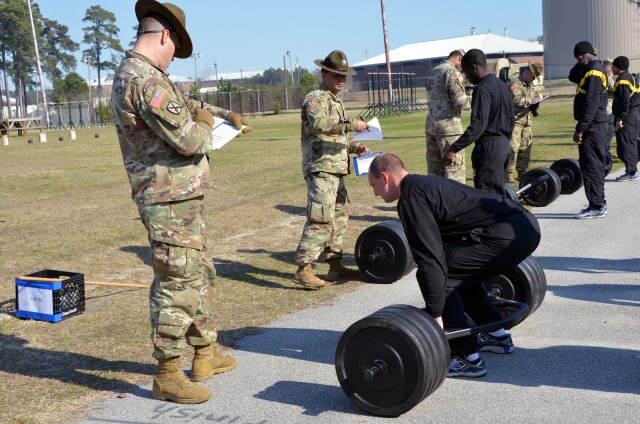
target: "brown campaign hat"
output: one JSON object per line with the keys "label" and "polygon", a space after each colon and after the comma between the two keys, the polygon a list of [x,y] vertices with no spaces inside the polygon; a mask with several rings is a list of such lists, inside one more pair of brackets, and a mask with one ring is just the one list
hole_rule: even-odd
{"label": "brown campaign hat", "polygon": [[529,69],[536,78],[542,74],[543,74],[543,67],[540,63],[534,62],[536,63],[528,63],[528,67]]}
{"label": "brown campaign hat", "polygon": [[355,75],[356,71],[348,66],[348,61],[346,56],[343,52],[338,50],[334,50],[323,60],[317,59],[313,62],[321,68],[336,74],[343,75]]}
{"label": "brown campaign hat", "polygon": [[135,10],[136,16],[139,22],[145,17],[151,14],[158,14],[167,20],[174,28],[179,40],[180,48],[176,50],[175,57],[180,58],[188,58],[192,53],[193,48],[191,39],[186,29],[186,18],[184,12],[177,6],[169,2],[162,3],[152,0],[138,0],[135,6]]}

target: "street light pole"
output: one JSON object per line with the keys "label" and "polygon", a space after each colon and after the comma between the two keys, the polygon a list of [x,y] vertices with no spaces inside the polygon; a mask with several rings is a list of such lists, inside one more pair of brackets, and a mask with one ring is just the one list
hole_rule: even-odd
{"label": "street light pole", "polygon": [[197,75],[197,59],[202,57],[203,56],[199,53],[193,53],[191,57],[194,59],[194,80],[196,85],[198,84]]}
{"label": "street light pole", "polygon": [[214,62],[215,74],[216,83],[216,87],[218,87],[219,83],[218,85],[218,75],[217,66],[217,62]]}
{"label": "street light pole", "polygon": [[285,95],[285,110],[289,111],[288,102],[288,91],[287,82],[288,78],[286,64],[286,58],[283,54],[284,77]]}
{"label": "street light pole", "polygon": [[286,53],[289,59],[289,67],[291,75],[291,80],[292,86],[294,83],[294,79],[293,70],[292,66],[291,59],[290,51],[287,51]]}

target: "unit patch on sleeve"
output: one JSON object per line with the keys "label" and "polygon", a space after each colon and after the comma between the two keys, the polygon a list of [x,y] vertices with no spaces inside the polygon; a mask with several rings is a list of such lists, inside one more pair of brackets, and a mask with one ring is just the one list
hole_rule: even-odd
{"label": "unit patch on sleeve", "polygon": [[180,114],[182,110],[182,106],[179,104],[173,101],[169,101],[169,102],[166,108],[167,110],[168,111],[173,114],[178,115]]}

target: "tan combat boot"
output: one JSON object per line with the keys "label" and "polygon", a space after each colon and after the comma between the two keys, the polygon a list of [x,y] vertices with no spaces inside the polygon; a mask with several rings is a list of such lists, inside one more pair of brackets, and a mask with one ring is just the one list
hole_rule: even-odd
{"label": "tan combat boot", "polygon": [[305,287],[317,289],[325,286],[326,282],[315,276],[311,263],[307,263],[306,265],[300,266],[293,276],[292,281]]}
{"label": "tan combat boot", "polygon": [[192,365],[191,376],[193,380],[200,382],[208,380],[215,374],[223,373],[234,369],[236,365],[236,361],[234,357],[229,355],[224,355],[220,353],[214,343],[207,346],[194,346],[195,352]]}
{"label": "tan combat boot", "polygon": [[333,258],[328,260],[329,266],[330,266],[326,280],[331,281],[336,281],[340,278],[356,278],[361,276],[360,270],[346,267],[343,265],[340,258]]}
{"label": "tan combat boot", "polygon": [[180,358],[172,358],[158,359],[158,364],[153,383],[153,398],[159,400],[168,400],[182,404],[195,404],[204,402],[211,398],[211,391],[207,388],[196,384],[186,376],[180,365]]}

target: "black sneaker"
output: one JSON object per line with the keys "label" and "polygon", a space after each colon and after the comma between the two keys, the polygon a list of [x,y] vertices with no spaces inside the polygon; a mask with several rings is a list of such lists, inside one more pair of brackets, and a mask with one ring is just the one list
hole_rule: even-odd
{"label": "black sneaker", "polygon": [[470,377],[475,378],[483,376],[488,372],[481,357],[476,360],[474,361],[469,361],[463,358],[457,357],[459,356],[455,356],[451,359],[448,377]]}
{"label": "black sneaker", "polygon": [[477,342],[479,351],[485,351],[503,354],[507,354],[512,353],[514,349],[514,345],[510,334],[507,334],[503,336],[493,336],[488,333],[482,333],[477,335]]}

